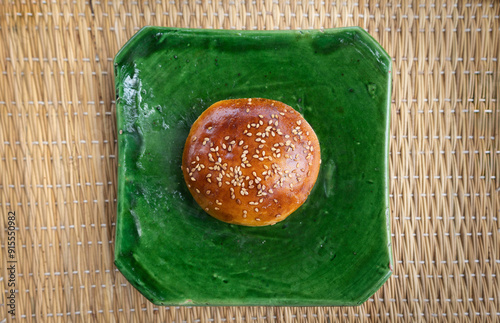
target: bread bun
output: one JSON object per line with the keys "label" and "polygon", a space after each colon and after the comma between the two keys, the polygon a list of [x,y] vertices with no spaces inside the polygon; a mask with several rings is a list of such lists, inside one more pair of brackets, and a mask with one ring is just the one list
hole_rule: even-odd
{"label": "bread bun", "polygon": [[224,222],[249,226],[261,226],[274,224],[284,219],[304,203],[314,185],[318,175],[320,164],[320,148],[316,133],[301,115],[289,106],[277,101],[259,98],[226,100],[217,102],[204,111],[192,126],[185,144],[182,163],[182,169],[187,186],[197,203],[210,215]]}

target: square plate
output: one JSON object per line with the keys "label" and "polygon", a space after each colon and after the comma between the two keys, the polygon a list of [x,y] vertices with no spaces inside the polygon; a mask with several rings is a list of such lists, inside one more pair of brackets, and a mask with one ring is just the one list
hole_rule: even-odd
{"label": "square plate", "polygon": [[[118,212],[115,257],[115,263],[131,284],[156,305],[268,305],[309,306],[357,305],[368,299],[391,275],[388,194],[388,142],[391,72],[391,59],[375,40],[362,29],[355,27],[317,31],[238,31],[182,29],[144,27],[115,56],[119,158]],[[180,166],[184,143],[192,124],[205,109],[220,99],[261,97],[284,102],[300,112],[315,130],[321,145],[322,164],[316,185],[305,204],[278,225],[264,227],[245,227],[223,223],[206,214],[194,201],[186,187]]]}

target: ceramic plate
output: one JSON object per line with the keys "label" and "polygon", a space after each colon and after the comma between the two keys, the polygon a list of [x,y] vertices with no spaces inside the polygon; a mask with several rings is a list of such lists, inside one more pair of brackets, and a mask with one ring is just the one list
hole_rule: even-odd
{"label": "ceramic plate", "polygon": [[[118,175],[119,181],[115,263],[131,284],[156,305],[269,305],[306,306],[359,305],[374,293],[391,275],[391,262],[388,201],[388,138],[391,76],[391,59],[377,42],[363,30],[357,27],[315,31],[237,31],[181,29],[145,27],[136,34],[115,57],[119,158]],[[322,164],[317,182],[306,203],[278,225],[263,227],[245,227],[223,223],[209,216],[194,201],[185,184],[180,166],[184,144],[191,125],[204,110],[219,100],[259,97],[282,101],[300,112],[315,130],[321,145]]]}

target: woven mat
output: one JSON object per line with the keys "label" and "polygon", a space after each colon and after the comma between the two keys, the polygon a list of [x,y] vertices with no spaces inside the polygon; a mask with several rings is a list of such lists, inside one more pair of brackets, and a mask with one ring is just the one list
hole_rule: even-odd
{"label": "woven mat", "polygon": [[[23,321],[141,322],[224,321],[232,322],[370,320],[433,320],[500,321],[500,304],[499,171],[499,107],[500,3],[493,1],[484,3],[425,1],[386,3],[382,0],[347,3],[343,1],[210,1],[135,1],[124,3],[101,0],[78,1],[2,0],[0,4],[0,240],[0,319]],[[377,39],[394,59],[390,155],[390,194],[394,274],[376,294],[360,307],[159,307],[150,303],[131,286],[112,264],[116,217],[117,151],[112,59],[121,46],[143,25],[153,25],[200,28],[251,29],[298,29],[361,26]],[[8,215],[10,210],[16,215],[15,319],[9,313],[9,293]]]}

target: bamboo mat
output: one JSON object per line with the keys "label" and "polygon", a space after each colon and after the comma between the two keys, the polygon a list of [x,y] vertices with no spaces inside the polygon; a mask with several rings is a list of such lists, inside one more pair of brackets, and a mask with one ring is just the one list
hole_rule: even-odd
{"label": "bamboo mat", "polygon": [[[0,320],[14,321],[139,322],[181,322],[354,321],[500,321],[500,246],[498,217],[500,212],[499,155],[499,107],[500,6],[499,2],[383,1],[260,1],[119,1],[0,0],[0,257]],[[377,39],[393,58],[393,82],[390,153],[390,197],[394,274],[384,286],[361,307],[158,307],[146,301],[112,265],[116,217],[117,149],[112,60],[116,52],[138,29],[145,25],[237,29],[298,29],[361,26]],[[9,316],[8,211],[16,213],[16,318]]]}

